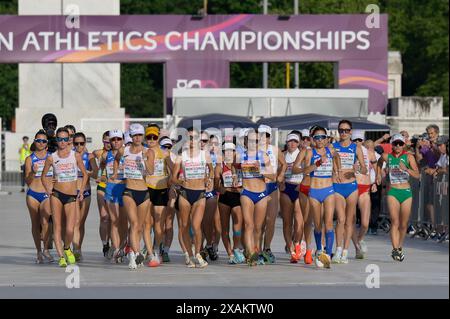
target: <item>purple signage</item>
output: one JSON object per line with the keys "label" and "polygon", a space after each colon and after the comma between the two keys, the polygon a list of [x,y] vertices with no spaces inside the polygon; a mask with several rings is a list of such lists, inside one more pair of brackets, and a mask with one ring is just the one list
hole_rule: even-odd
{"label": "purple signage", "polygon": [[229,87],[229,62],[336,62],[339,70],[338,78],[339,88],[365,88],[369,90],[369,112],[384,112],[387,101],[387,64],[388,52],[387,29],[387,15],[380,15],[380,25],[375,27],[367,24],[368,15],[300,15],[281,20],[278,16],[241,14],[237,15],[211,15],[200,19],[189,16],[175,15],[81,16],[79,28],[72,26],[65,16],[0,16],[0,63],[88,63],[109,62],[144,63],[166,63],[166,95],[169,101],[167,113],[171,112],[172,88],[225,88]]}

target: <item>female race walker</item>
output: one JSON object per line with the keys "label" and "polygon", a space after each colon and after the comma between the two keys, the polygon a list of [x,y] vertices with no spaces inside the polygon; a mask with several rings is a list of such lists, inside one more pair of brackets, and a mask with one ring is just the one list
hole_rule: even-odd
{"label": "female race walker", "polygon": [[286,245],[289,249],[291,256],[291,263],[298,263],[302,256],[301,241],[303,237],[303,233],[304,225],[302,213],[299,200],[299,186],[303,178],[303,174],[293,174],[293,165],[300,152],[299,147],[300,135],[290,133],[286,138],[287,149],[284,155],[287,165],[287,169],[285,175],[285,184],[280,197],[281,210],[283,218],[283,233]]}
{"label": "female race walker", "polygon": [[[235,163],[235,144],[228,142],[223,144],[223,163],[215,166],[215,188],[220,193],[219,198],[219,208],[221,219],[221,228],[222,240],[229,257],[229,264],[241,264],[245,262],[245,257],[239,248],[241,243],[242,226],[243,220],[240,198],[240,193],[242,189],[242,174],[240,166]],[[230,217],[232,217],[233,239],[233,249],[230,240]]]}
{"label": "female race walker", "polygon": [[405,151],[405,138],[400,134],[396,134],[391,138],[392,150],[392,154],[383,153],[378,162],[378,168],[377,183],[381,185],[381,173],[383,162],[386,162],[389,176],[387,199],[391,222],[390,236],[393,248],[391,255],[394,260],[402,262],[405,258],[403,249],[403,245],[407,230],[412,206],[412,193],[409,181],[410,176],[419,180],[420,175],[418,167],[414,156]]}
{"label": "female race walker", "polygon": [[[181,222],[181,226],[180,231],[182,232],[184,245],[190,257],[190,262],[186,265],[190,268],[204,268],[209,265],[200,254],[203,236],[202,231],[202,222],[205,211],[205,207],[206,201],[205,196],[206,190],[210,185],[213,175],[213,169],[209,152],[200,149],[199,144],[199,133],[191,127],[188,131],[189,139],[180,157],[176,159],[172,176],[172,182],[180,186],[178,203]],[[192,242],[190,234],[190,225],[192,225],[195,249],[195,260],[193,260],[194,255],[192,251]],[[179,175],[180,170],[182,170],[184,179],[180,180]]]}
{"label": "female race walker", "polygon": [[[50,155],[47,150],[48,139],[44,130],[40,130],[35,136],[34,142],[35,150],[31,155],[26,158],[25,163],[25,181],[28,186],[26,201],[31,220],[32,228],[32,234],[37,252],[36,263],[43,263],[45,258],[49,262],[55,262],[49,251],[50,232],[49,225],[49,221],[51,214],[49,197],[45,189],[41,179],[42,173],[46,159]],[[53,174],[51,169],[45,176],[51,178]],[[44,246],[44,250],[42,252],[41,239],[41,233]]]}
{"label": "female race walker", "polygon": [[268,199],[265,179],[273,181],[276,179],[276,171],[272,166],[269,157],[267,153],[258,149],[258,132],[250,131],[244,139],[245,151],[237,153],[236,162],[241,165],[243,181],[243,188],[240,199],[245,227],[244,230],[244,241],[247,257],[247,261],[250,266],[265,264],[265,259],[262,253],[261,246],[261,241],[263,228],[266,218],[266,214]]}
{"label": "female race walker", "polygon": [[348,250],[350,245],[354,227],[356,212],[356,207],[358,200],[358,187],[355,174],[356,172],[355,165],[358,161],[359,165],[360,173],[364,175],[368,172],[364,159],[363,151],[360,145],[353,143],[351,139],[352,133],[352,123],[347,120],[341,120],[338,125],[338,130],[340,137],[340,141],[333,143],[333,147],[340,157],[341,162],[341,166],[338,172],[333,177],[333,185],[335,193],[336,211],[337,216],[336,235],[336,251],[331,262],[348,264]]}
{"label": "female race walker", "polygon": [[110,246],[109,242],[110,236],[110,219],[105,199],[106,183],[107,181],[105,168],[100,166],[100,158],[105,154],[111,149],[109,138],[109,131],[107,131],[102,134],[103,148],[99,150],[95,150],[93,153],[96,159],[99,169],[97,178],[96,183],[97,181],[97,203],[99,214],[100,219],[99,228],[99,232],[100,238],[102,242],[103,248],[103,254],[106,258],[110,250]]}
{"label": "female race walker", "polygon": [[[47,157],[42,173],[41,179],[48,195],[51,196],[51,205],[54,228],[54,239],[59,258],[59,267],[66,267],[67,263],[72,264],[76,263],[75,257],[70,247],[73,241],[74,230],[77,217],[77,201],[81,202],[83,199],[83,192],[78,192],[77,182],[78,180],[78,168],[83,176],[79,189],[85,189],[89,177],[82,160],[81,156],[69,147],[69,131],[64,128],[59,128],[56,133],[56,139],[58,148],[56,152]],[[55,181],[52,189],[52,181],[46,177],[50,169],[52,167]],[[65,216],[65,227],[64,238],[62,240],[63,212]],[[64,246],[61,245],[64,240]]]}
{"label": "female race walker", "polygon": [[[314,235],[317,249],[315,261],[317,268],[330,268],[334,238],[333,217],[335,206],[335,198],[333,184],[333,172],[338,170],[340,166],[339,155],[328,147],[326,146],[328,142],[327,130],[317,125],[311,132],[314,143],[314,147],[306,152],[306,162],[308,166],[304,168],[304,174],[311,174],[311,185],[309,197],[310,207],[310,212],[313,216],[315,229],[314,230]],[[322,242],[322,208],[323,210],[323,218],[325,226],[326,251],[323,251]]]}
{"label": "female race walker", "polygon": [[[85,223],[88,215],[91,202],[91,188],[90,180],[89,178],[84,190],[80,189],[83,178],[82,172],[78,170],[78,191],[83,193],[83,200],[79,204],[77,220],[75,225],[74,238],[73,240],[74,252],[77,262],[82,261],[82,246],[85,234]],[[95,167],[95,172],[98,172],[94,155],[86,150],[86,137],[83,133],[79,132],[74,134],[73,143],[76,151],[81,157],[86,170],[91,179]]]}
{"label": "female race walker", "polygon": [[131,250],[128,255],[129,265],[129,269],[133,270],[143,265],[145,259],[144,255],[140,252],[140,241],[143,236],[148,255],[154,257],[150,231],[144,231],[144,226],[150,214],[150,203],[148,189],[145,180],[145,176],[153,174],[154,152],[146,148],[142,144],[145,132],[143,126],[139,124],[132,124],[130,127],[130,135],[132,138],[132,145],[118,150],[114,163],[114,173],[111,179],[117,181],[120,166],[123,157],[124,178],[126,179],[126,187],[123,193],[123,201],[127,214],[128,220],[130,224],[130,234]]}

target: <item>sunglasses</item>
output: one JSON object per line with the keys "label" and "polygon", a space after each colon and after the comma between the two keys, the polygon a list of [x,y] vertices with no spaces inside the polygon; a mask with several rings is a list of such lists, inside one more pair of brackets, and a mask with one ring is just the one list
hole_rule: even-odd
{"label": "sunglasses", "polygon": [[57,137],[56,140],[58,142],[69,142],[70,138],[68,137],[63,138]]}
{"label": "sunglasses", "polygon": [[110,144],[110,141],[104,140],[103,139],[103,143],[106,144]]}
{"label": "sunglasses", "polygon": [[35,139],[35,142],[38,143],[47,144],[48,142],[48,140],[44,139]]}
{"label": "sunglasses", "polygon": [[160,138],[158,136],[154,135],[150,135],[146,136],[147,141],[148,140],[156,141]]}
{"label": "sunglasses", "polygon": [[395,141],[391,144],[395,147],[401,146],[399,147],[401,147],[405,145],[405,143],[400,141]]}
{"label": "sunglasses", "polygon": [[172,145],[163,145],[162,148],[165,149],[169,149],[169,151],[172,147]]}
{"label": "sunglasses", "polygon": [[302,137],[302,141],[310,141],[310,137],[308,136],[304,136],[306,137]]}
{"label": "sunglasses", "polygon": [[73,142],[74,146],[83,146],[87,143],[85,142],[74,142],[74,144]]}
{"label": "sunglasses", "polygon": [[206,143],[210,142],[209,141],[208,139],[202,139],[201,142]]}
{"label": "sunglasses", "polygon": [[341,134],[345,134],[343,133],[348,134],[351,132],[351,129],[338,129],[338,132]]}
{"label": "sunglasses", "polygon": [[359,138],[358,139],[354,139],[353,142],[363,142],[363,140]]}
{"label": "sunglasses", "polygon": [[327,135],[314,135],[313,138],[315,141],[323,140],[327,139]]}
{"label": "sunglasses", "polygon": [[120,138],[112,138],[111,141],[112,142],[122,141],[124,139]]}

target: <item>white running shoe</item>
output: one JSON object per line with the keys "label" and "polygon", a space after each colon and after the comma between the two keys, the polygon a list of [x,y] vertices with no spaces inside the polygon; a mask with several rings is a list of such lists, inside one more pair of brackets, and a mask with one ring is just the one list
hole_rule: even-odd
{"label": "white running shoe", "polygon": [[340,263],[344,264],[348,264],[349,263],[348,254],[348,250],[343,250],[342,255],[340,262]]}
{"label": "white running shoe", "polygon": [[320,256],[325,253],[322,251],[316,251],[315,258],[314,257],[315,264],[317,268],[324,268],[324,264],[321,260]]}
{"label": "white running shoe", "polygon": [[340,247],[339,246],[336,250],[336,251],[332,259],[332,263],[337,264],[341,263],[342,255],[342,248]]}
{"label": "white running shoe", "polygon": [[361,240],[359,243],[360,248],[361,252],[365,255],[366,253],[367,255],[368,249],[367,245],[364,240]]}
{"label": "white running shoe", "polygon": [[136,258],[136,256],[134,252],[130,252],[128,255],[129,265],[129,269],[133,270],[137,269]]}
{"label": "white running shoe", "polygon": [[187,267],[190,268],[196,268],[195,260],[194,258],[190,258],[188,255],[189,262],[186,262]]}
{"label": "white running shoe", "polygon": [[191,260],[189,256],[188,252],[186,252],[184,253],[185,263],[188,267],[189,266],[191,262]]}
{"label": "white running shoe", "polygon": [[196,258],[196,268],[204,268],[208,266],[208,264],[199,253],[198,255],[197,253]]}

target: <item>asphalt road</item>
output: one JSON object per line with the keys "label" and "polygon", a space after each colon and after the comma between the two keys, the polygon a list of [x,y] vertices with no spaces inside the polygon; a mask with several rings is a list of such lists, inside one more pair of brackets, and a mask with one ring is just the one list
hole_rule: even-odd
{"label": "asphalt road", "polygon": [[[387,234],[367,237],[369,252],[366,260],[355,260],[353,246],[350,252],[351,258],[349,265],[332,265],[332,269],[326,270],[303,264],[290,265],[288,257],[284,252],[284,242],[282,238],[281,220],[278,220],[273,249],[277,258],[277,264],[250,268],[244,265],[228,265],[224,249],[220,247],[220,258],[205,269],[186,269],[177,240],[175,240],[171,253],[172,262],[157,268],[141,268],[136,271],[130,271],[126,264],[112,265],[105,260],[101,252],[101,244],[98,233],[99,218],[96,205],[92,205],[87,222],[84,249],[84,261],[79,264],[80,288],[67,289],[65,281],[70,274],[55,264],[36,265],[30,223],[24,195],[16,189],[6,189],[12,191],[12,195],[0,196],[0,298],[98,298],[205,299],[279,299],[332,298],[408,298],[449,298],[449,244],[440,244],[419,239],[408,239],[405,245],[406,259],[403,263],[394,262],[390,256],[391,247]],[[373,269],[379,270],[379,288],[366,288],[366,281],[374,275]]]}

